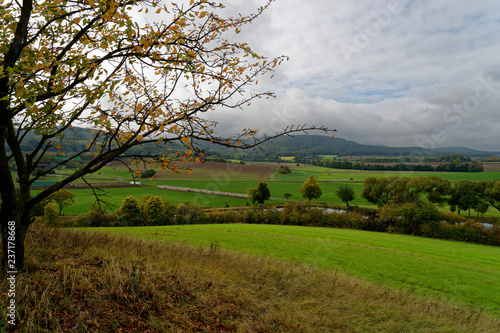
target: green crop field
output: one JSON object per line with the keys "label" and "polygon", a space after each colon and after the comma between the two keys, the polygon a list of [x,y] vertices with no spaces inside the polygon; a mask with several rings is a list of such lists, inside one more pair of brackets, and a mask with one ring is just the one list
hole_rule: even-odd
{"label": "green crop field", "polygon": [[362,278],[373,283],[410,291],[418,295],[424,295],[446,302],[483,308],[485,312],[500,318],[500,248],[481,245],[408,236],[352,230],[308,227],[267,225],[228,224],[226,225],[194,225],[149,227],[97,228],[99,232],[127,234],[139,238],[183,242],[197,246],[216,247],[261,256],[269,256],[280,260],[297,262],[315,266],[323,269],[344,272],[350,275]]}

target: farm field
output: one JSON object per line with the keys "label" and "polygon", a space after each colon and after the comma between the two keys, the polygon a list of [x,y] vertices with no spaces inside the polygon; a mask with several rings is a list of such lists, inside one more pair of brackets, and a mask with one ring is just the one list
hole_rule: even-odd
{"label": "farm field", "polygon": [[313,175],[319,180],[350,180],[351,178],[355,181],[362,181],[366,178],[370,177],[374,177],[378,178],[394,176],[406,177],[425,176],[430,176],[435,175],[439,177],[453,181],[464,179],[475,181],[488,180],[500,180],[500,171],[490,172],[467,173],[455,172],[404,172],[382,171],[347,170],[343,169],[336,169],[314,166],[301,166],[299,167],[291,167],[292,173],[286,174],[279,174],[275,176],[275,179],[281,181],[301,181],[299,180],[305,181],[309,175]]}
{"label": "farm field", "polygon": [[483,308],[486,313],[500,318],[500,248],[481,245],[408,236],[352,230],[309,227],[266,225],[228,224],[226,225],[194,225],[151,227],[133,227],[88,229],[108,233],[125,234],[138,238],[181,242],[198,246],[226,249],[233,251],[311,265],[325,270],[342,272],[376,284],[409,291],[418,295],[432,297],[440,301]]}
{"label": "farm field", "polygon": [[[101,198],[111,205],[111,210],[117,209],[126,196],[131,195],[140,200],[144,195],[158,195],[164,200],[176,205],[187,202],[195,203],[210,208],[229,206],[246,206],[249,201],[244,199],[194,193],[157,189],[156,185],[168,185],[245,194],[248,188],[254,187],[261,181],[266,181],[270,189],[272,199],[268,203],[285,203],[284,193],[291,193],[290,201],[303,200],[299,190],[306,179],[313,174],[318,180],[324,195],[317,201],[337,205],[343,205],[334,192],[341,186],[347,183],[351,185],[355,192],[355,199],[349,204],[364,207],[373,208],[377,207],[360,197],[362,190],[362,181],[368,177],[388,177],[393,175],[411,177],[420,175],[425,176],[435,175],[453,181],[464,179],[476,181],[485,180],[500,180],[500,171],[475,173],[429,172],[394,172],[351,170],[345,170],[303,165],[298,166],[294,163],[264,163],[247,164],[206,162],[205,164],[195,163],[180,164],[179,167],[188,167],[192,169],[189,174],[185,169],[178,173],[170,172],[158,172],[154,179],[137,179],[143,186],[139,187],[117,188],[104,188],[105,195]],[[86,180],[97,187],[102,186],[119,187],[119,184],[128,184],[133,180],[132,176],[125,166],[119,163],[115,163],[111,166],[102,168],[100,172],[86,177]],[[64,210],[64,214],[84,214],[88,212],[95,202],[91,189],[74,189],[75,203]],[[500,214],[496,209],[490,208],[483,217],[490,218],[499,218]],[[281,174],[276,171],[282,165],[286,165],[293,171],[288,174]],[[54,180],[58,175],[46,177],[42,180]],[[448,206],[439,209],[444,212],[449,212]],[[61,173],[70,172],[63,169]],[[82,184],[81,180],[76,184]]]}

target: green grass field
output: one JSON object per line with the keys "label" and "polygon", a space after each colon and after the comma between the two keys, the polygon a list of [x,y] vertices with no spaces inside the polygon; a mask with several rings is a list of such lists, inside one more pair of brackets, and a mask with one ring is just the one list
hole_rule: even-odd
{"label": "green grass field", "polygon": [[[462,266],[473,271],[479,266],[496,273],[495,263],[489,261],[489,253],[477,253],[485,260],[477,262],[473,254],[463,248],[450,251],[434,244],[420,244],[433,253],[421,253],[410,248],[411,240],[398,244],[360,234],[323,234],[322,229],[298,228],[271,228],[263,225],[245,229],[227,224],[223,229],[201,226],[158,228],[115,228],[130,235],[54,228],[35,222],[26,240],[27,270],[16,279],[16,332],[323,332],[432,332],[451,333],[466,332],[497,333],[500,328],[500,320],[485,301],[485,310],[466,302],[466,306],[415,295],[412,287],[399,290],[344,273],[355,262],[372,264],[365,269],[386,274],[384,261],[374,266],[374,261],[380,258],[401,263],[398,274],[407,279],[406,260],[397,258],[420,256],[419,266],[431,267],[437,259],[445,264],[435,269],[437,274],[447,278],[449,264],[457,261],[456,255],[467,255],[471,259]],[[323,269],[313,266],[335,261],[335,257],[344,258],[349,264],[338,264],[338,269]],[[198,240],[197,245],[162,240],[166,234],[177,235],[179,239]],[[241,252],[253,252],[261,255],[251,255],[222,248],[239,240],[243,246],[231,245]],[[0,298],[3,319],[7,317],[9,299]],[[0,283],[3,295],[9,293],[10,283],[4,278]],[[487,300],[497,296],[496,279],[489,279],[493,286]],[[10,331],[5,319],[0,322],[0,332]],[[366,260],[365,248],[372,249],[374,260]],[[274,253],[288,261],[271,258]],[[469,290],[469,299],[474,297],[474,290]],[[348,257],[350,251],[359,258]],[[210,243],[211,247],[199,246]]]}
{"label": "green grass field", "polygon": [[312,265],[326,270],[341,271],[377,284],[405,290],[456,304],[481,307],[488,313],[500,319],[500,248],[481,245],[408,236],[352,230],[289,226],[231,224],[229,225],[198,225],[147,227],[105,228],[94,229],[100,232],[125,234],[140,238],[180,242],[207,247],[211,246],[261,256],[268,256],[281,260],[297,262]]}

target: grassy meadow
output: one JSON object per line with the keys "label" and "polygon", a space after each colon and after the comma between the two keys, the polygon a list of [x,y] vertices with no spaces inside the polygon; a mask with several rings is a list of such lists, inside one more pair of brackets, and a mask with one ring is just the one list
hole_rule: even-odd
{"label": "grassy meadow", "polygon": [[101,232],[127,235],[142,239],[181,242],[196,246],[213,247],[292,262],[307,264],[324,270],[337,271],[383,286],[411,292],[421,296],[427,296],[440,300],[466,306],[470,305],[481,308],[487,313],[500,319],[500,248],[496,247],[410,236],[342,229],[290,226],[234,224],[222,225],[193,225],[149,227],[103,228],[93,229]]}
{"label": "grassy meadow", "polygon": [[[493,306],[488,304],[487,297],[472,297],[475,303],[458,306],[446,300],[458,300],[445,294],[441,299],[418,296],[412,288],[393,288],[348,274],[341,268],[333,270],[317,268],[321,262],[325,263],[341,255],[341,246],[351,246],[343,255],[356,248],[370,250],[364,256],[398,255],[405,258],[421,258],[422,263],[432,266],[434,260],[451,267],[457,260],[456,255],[471,255],[471,249],[459,248],[456,252],[436,243],[414,244],[416,248],[412,249],[410,239],[393,242],[382,239],[347,233],[322,237],[321,228],[309,231],[305,228],[287,229],[291,235],[261,226],[251,229],[238,229],[239,226],[224,226],[225,230],[205,230],[210,234],[203,239],[201,226],[186,226],[184,236],[212,246],[208,247],[191,246],[185,242],[173,242],[154,234],[168,230],[172,233],[180,233],[178,227],[161,229],[150,228],[149,240],[142,234],[132,238],[129,234],[136,228],[114,228],[129,231],[128,235],[114,235],[110,233],[48,228],[42,224],[34,224],[27,239],[27,273],[17,276],[17,309],[19,322],[16,327],[20,332],[229,332],[492,332],[499,332],[500,321]],[[487,271],[498,276],[496,263],[483,251],[476,256],[470,256],[463,266],[463,271]],[[226,250],[226,240],[247,238],[239,252]],[[294,257],[293,261],[276,260],[269,256],[275,247],[284,247],[281,252]],[[5,297],[0,299],[4,319],[7,306]],[[0,282],[1,291],[5,292],[8,287],[5,279]],[[429,253],[420,253],[422,245],[430,245]],[[270,240],[277,243],[264,245],[258,238]],[[0,330],[6,331],[6,321],[0,321]],[[298,247],[301,243],[308,244],[309,251]],[[269,252],[265,255],[251,255],[243,253]],[[357,256],[365,263],[370,262],[358,252]],[[304,251],[314,260],[304,261]],[[400,267],[401,280],[408,279]],[[490,286],[499,285],[493,276]],[[496,289],[491,289],[489,300],[495,295]],[[223,237],[217,244],[216,233]],[[436,273],[446,275],[447,268]],[[333,252],[327,255],[331,245]]]}
{"label": "grassy meadow", "polygon": [[[262,332],[500,332],[500,248],[475,244],[401,235],[342,229],[275,225],[228,224],[218,225],[178,225],[174,226],[52,229],[42,224],[34,224],[27,239],[27,273],[18,278],[20,331],[31,332],[77,331],[82,332],[211,332],[215,331]],[[299,189],[310,174],[318,178],[323,194],[319,201],[334,204],[342,204],[335,194],[336,188],[347,183],[353,186],[357,197],[350,205],[375,207],[359,197],[365,177],[434,175],[452,180],[467,179],[473,180],[500,179],[500,172],[466,173],[431,173],[340,170],[287,163],[293,173],[283,175],[278,173],[280,165],[276,163],[237,164],[209,162],[205,164],[188,164],[192,171],[158,173],[155,179],[139,179],[142,187],[119,187],[133,179],[123,165],[115,164],[85,178],[91,183],[104,186],[101,198],[111,204],[110,210],[117,209],[126,196],[131,195],[139,199],[147,195],[156,195],[173,204],[189,202],[212,208],[247,205],[248,200],[221,196],[158,189],[156,185],[170,185],[229,192],[241,193],[265,180],[271,191],[271,203],[285,203],[284,192],[292,193],[290,200],[302,200]],[[71,189],[75,196],[75,203],[63,209],[65,214],[86,214],[95,201],[91,188]],[[491,208],[486,215],[500,216]],[[0,286],[5,293],[7,285],[4,279]],[[53,180],[63,175],[54,175],[43,180]],[[3,299],[0,306],[7,309]],[[0,320],[0,332],[4,327]]]}

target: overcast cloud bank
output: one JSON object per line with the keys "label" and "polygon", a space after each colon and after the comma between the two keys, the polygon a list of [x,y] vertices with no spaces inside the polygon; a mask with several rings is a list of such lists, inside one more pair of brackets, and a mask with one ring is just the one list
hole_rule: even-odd
{"label": "overcast cloud bank", "polygon": [[[237,110],[216,114],[213,118],[220,123],[221,134],[227,135],[248,127],[261,128],[263,133],[275,132],[284,126],[294,124],[315,124],[337,129],[339,137],[365,144],[381,144],[391,146],[421,146],[426,148],[462,146],[483,150],[500,151],[500,57],[500,11],[497,3],[490,1],[459,2],[447,0],[409,2],[405,0],[348,2],[336,0],[301,1],[297,0],[277,0],[261,18],[247,27],[238,37],[245,40],[257,51],[270,57],[288,55],[291,59],[278,68],[274,79],[261,81],[258,89],[271,89],[278,95],[275,100],[257,101],[243,111]],[[262,4],[262,0],[229,0],[228,13],[247,12]]]}

